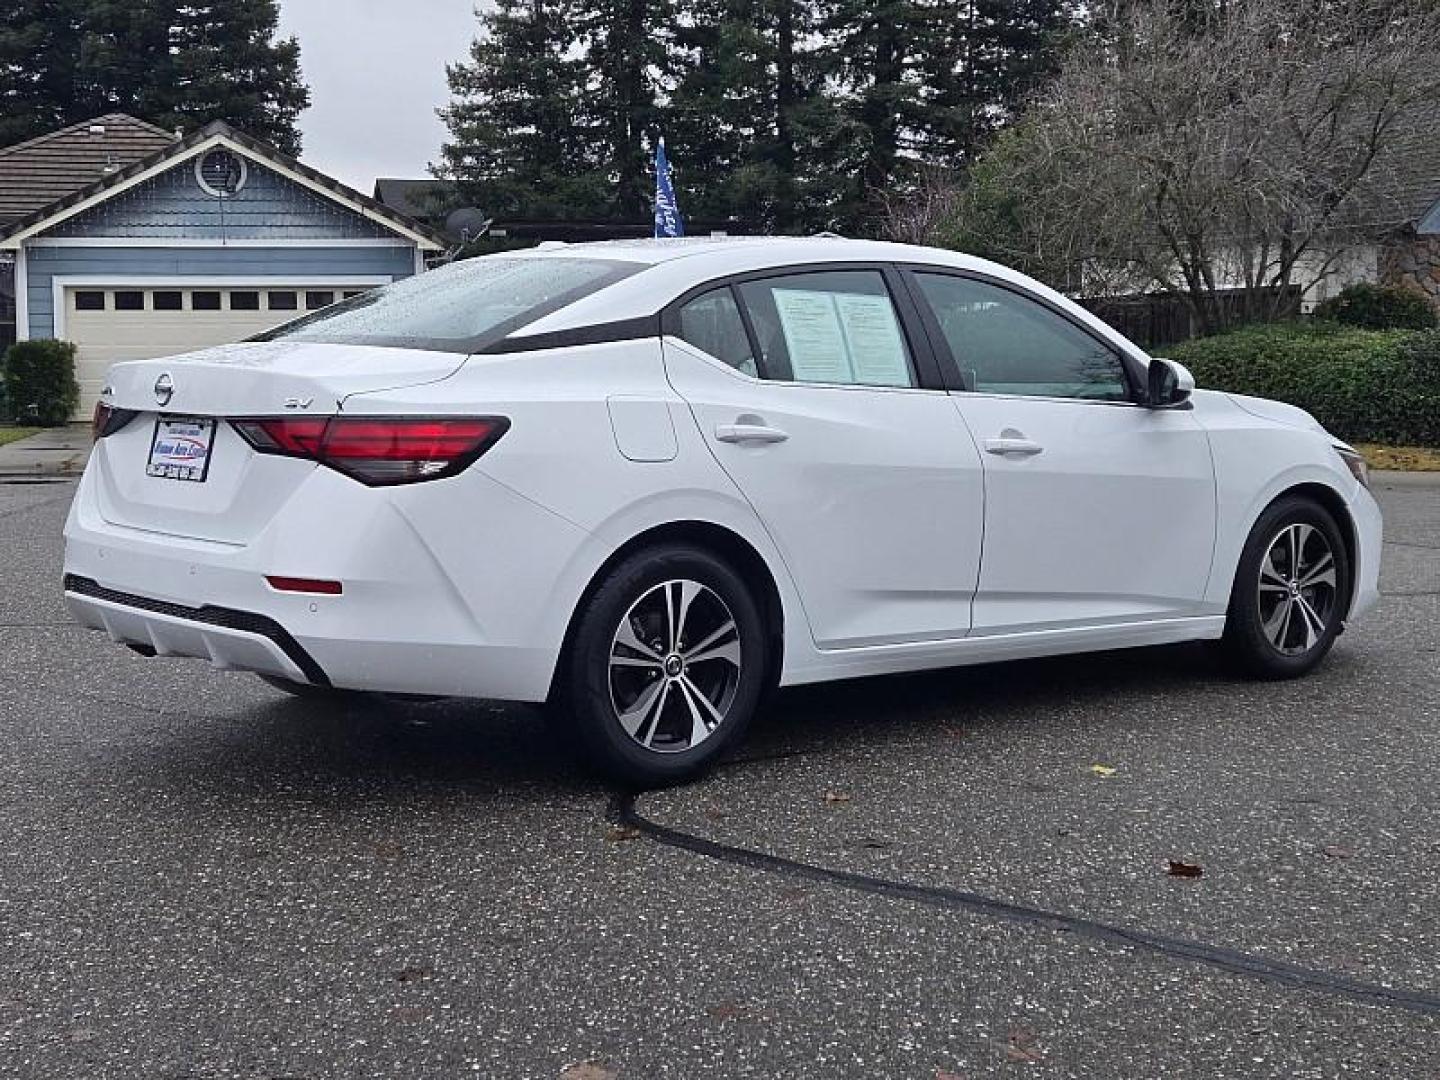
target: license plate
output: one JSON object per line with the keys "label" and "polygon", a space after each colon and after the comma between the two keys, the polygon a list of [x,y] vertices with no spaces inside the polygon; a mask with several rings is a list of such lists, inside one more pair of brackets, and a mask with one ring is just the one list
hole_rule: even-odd
{"label": "license plate", "polygon": [[147,467],[147,476],[198,482],[203,482],[207,475],[216,423],[215,419],[197,418],[163,417],[157,419]]}

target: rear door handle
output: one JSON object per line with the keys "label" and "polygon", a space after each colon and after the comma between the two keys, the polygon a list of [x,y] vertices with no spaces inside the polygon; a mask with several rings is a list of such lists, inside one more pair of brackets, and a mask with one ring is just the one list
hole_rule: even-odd
{"label": "rear door handle", "polygon": [[749,443],[762,444],[779,443],[787,440],[789,436],[785,431],[761,424],[737,423],[720,425],[715,428],[715,438],[722,442],[740,444]]}
{"label": "rear door handle", "polygon": [[1002,436],[985,439],[984,445],[987,453],[1005,456],[1016,456],[1025,457],[1037,455],[1043,452],[1043,446],[1023,437]]}

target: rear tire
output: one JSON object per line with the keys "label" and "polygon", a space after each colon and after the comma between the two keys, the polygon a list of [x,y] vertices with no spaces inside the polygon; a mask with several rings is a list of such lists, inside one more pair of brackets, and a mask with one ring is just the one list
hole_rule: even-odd
{"label": "rear tire", "polygon": [[1298,495],[1281,499],[1266,509],[1255,525],[1240,557],[1227,617],[1223,646],[1243,673],[1262,679],[1289,679],[1309,673],[1327,656],[1341,628],[1350,593],[1351,567],[1341,532],[1332,514],[1320,504]]}
{"label": "rear tire", "polygon": [[669,543],[637,552],[617,565],[580,610],[571,643],[561,661],[551,713],[559,729],[568,732],[592,764],[607,777],[631,786],[654,787],[682,782],[702,772],[742,735],[754,714],[767,680],[768,661],[765,630],[759,608],[745,580],[727,563],[702,548]]}

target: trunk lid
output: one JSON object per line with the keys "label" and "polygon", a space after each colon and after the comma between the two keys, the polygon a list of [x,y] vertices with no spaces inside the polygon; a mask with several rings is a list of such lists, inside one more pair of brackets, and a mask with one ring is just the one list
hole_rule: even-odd
{"label": "trunk lid", "polygon": [[[256,453],[227,422],[227,418],[250,416],[333,416],[351,395],[407,387],[446,379],[465,363],[464,355],[424,350],[279,341],[224,346],[175,357],[120,363],[109,370],[107,401],[115,408],[139,412],[123,429],[97,442],[88,468],[94,470],[100,513],[112,524],[189,538],[243,545],[259,534],[310,473],[320,466],[310,461]],[[202,481],[151,475],[146,471],[162,417],[215,419],[207,467]]]}

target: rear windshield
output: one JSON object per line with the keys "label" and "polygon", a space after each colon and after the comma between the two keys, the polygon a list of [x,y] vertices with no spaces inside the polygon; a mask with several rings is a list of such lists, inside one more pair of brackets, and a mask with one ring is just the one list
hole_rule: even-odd
{"label": "rear windshield", "polygon": [[490,256],[459,262],[352,297],[254,337],[258,341],[288,340],[323,343],[405,347],[466,353],[481,349],[525,325],[642,269],[644,264],[586,258],[525,258]]}

